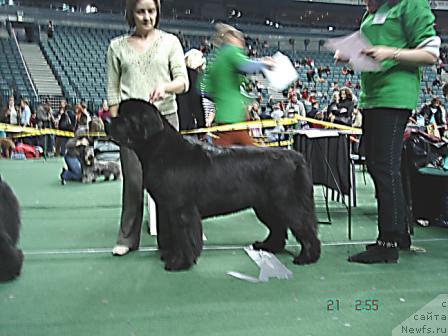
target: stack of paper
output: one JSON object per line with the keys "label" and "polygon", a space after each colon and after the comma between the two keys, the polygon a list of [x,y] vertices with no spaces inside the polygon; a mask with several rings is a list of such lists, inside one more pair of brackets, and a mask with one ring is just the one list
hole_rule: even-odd
{"label": "stack of paper", "polygon": [[369,72],[380,71],[381,67],[380,63],[362,53],[362,51],[371,47],[373,47],[360,31],[358,31],[350,35],[343,37],[330,39],[326,42],[325,47],[334,52],[338,51],[340,58],[348,60],[351,67],[356,71],[362,71]]}
{"label": "stack of paper", "polygon": [[278,91],[282,91],[298,78],[298,74],[292,63],[288,57],[281,53],[277,51],[272,58],[275,62],[275,66],[271,70],[263,69],[263,73],[268,80],[272,88]]}

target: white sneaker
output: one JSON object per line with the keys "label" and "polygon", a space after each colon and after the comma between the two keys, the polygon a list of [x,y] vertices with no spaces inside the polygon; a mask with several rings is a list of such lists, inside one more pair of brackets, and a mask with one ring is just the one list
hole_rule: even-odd
{"label": "white sneaker", "polygon": [[130,249],[129,247],[122,245],[117,245],[113,248],[112,253],[115,256],[123,256],[129,253]]}

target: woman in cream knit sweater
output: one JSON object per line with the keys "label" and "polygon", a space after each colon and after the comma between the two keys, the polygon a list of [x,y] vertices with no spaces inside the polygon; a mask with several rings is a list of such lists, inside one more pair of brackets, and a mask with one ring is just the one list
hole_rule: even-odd
{"label": "woman in cream knit sweater", "polygon": [[[132,34],[118,37],[112,40],[108,48],[107,59],[108,78],[107,91],[109,105],[112,118],[116,117],[120,101],[131,98],[139,98],[153,103],[171,124],[178,130],[179,125],[175,95],[186,91],[189,85],[182,47],[177,37],[158,29],[160,14],[160,0],[126,0],[126,19],[130,27],[136,29]],[[143,177],[141,164],[135,152],[125,147],[120,147],[120,153],[123,175],[123,189],[121,223],[117,244],[113,250],[113,255],[125,255],[130,251],[138,249],[139,245],[143,213]]]}

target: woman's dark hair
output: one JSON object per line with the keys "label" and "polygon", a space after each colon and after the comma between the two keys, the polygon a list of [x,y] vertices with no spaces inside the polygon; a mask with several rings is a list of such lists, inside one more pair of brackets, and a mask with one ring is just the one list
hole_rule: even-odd
{"label": "woman's dark hair", "polygon": [[351,90],[347,87],[343,87],[342,89],[341,87],[340,93],[343,92],[344,92],[346,96],[346,100],[353,101],[353,95]]}

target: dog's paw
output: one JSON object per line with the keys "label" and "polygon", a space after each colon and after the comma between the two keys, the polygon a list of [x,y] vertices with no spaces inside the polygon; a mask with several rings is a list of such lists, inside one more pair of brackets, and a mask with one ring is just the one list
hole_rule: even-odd
{"label": "dog's paw", "polygon": [[295,257],[293,261],[294,264],[299,265],[304,265],[312,263],[313,262],[309,260],[309,257],[301,255],[300,255],[296,257]]}
{"label": "dog's paw", "polygon": [[294,258],[293,263],[299,265],[303,265],[310,264],[314,263],[318,261],[320,256],[320,249],[318,250],[312,252],[314,253],[300,253],[300,255]]}
{"label": "dog's paw", "polygon": [[[165,259],[165,270],[168,271],[181,271],[190,269],[196,262],[196,260],[189,260],[186,258],[178,256],[170,256],[169,259]],[[162,255],[161,254],[161,258],[166,256]]]}
{"label": "dog's paw", "polygon": [[257,241],[252,244],[253,249],[258,250],[262,250],[273,253],[278,253],[283,251],[285,246],[285,244],[283,243],[275,243],[267,241],[264,241],[262,242]]}

